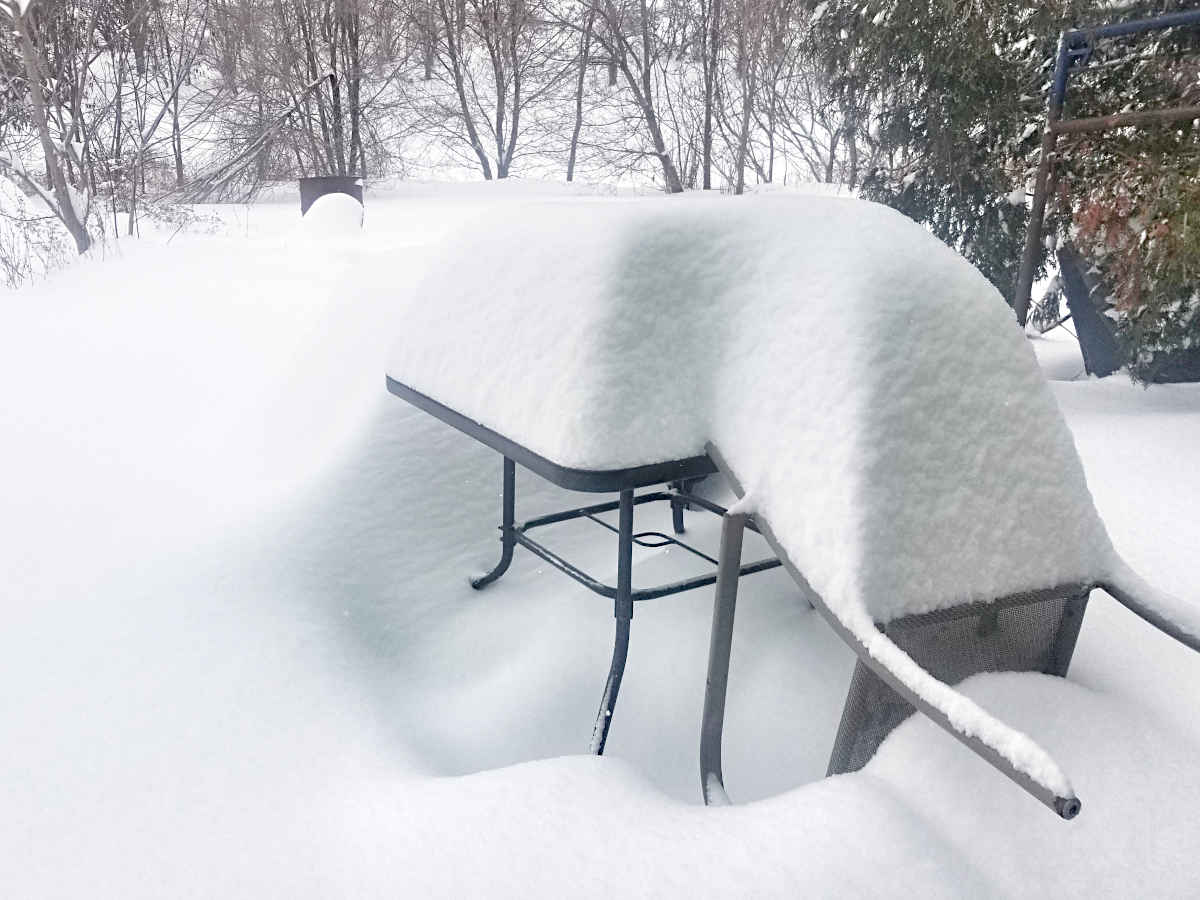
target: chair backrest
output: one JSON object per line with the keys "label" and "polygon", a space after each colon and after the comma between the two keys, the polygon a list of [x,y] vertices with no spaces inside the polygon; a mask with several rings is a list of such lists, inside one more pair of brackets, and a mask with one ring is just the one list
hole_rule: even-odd
{"label": "chair backrest", "polygon": [[[1018,594],[987,604],[976,604],[897,619],[880,627],[890,639],[941,682],[953,685],[976,673],[992,671],[1031,671],[1066,676],[1091,589],[1082,585],[1070,585],[1050,590]],[[916,709],[859,660],[853,674],[828,767],[828,775],[856,771],[866,764],[889,733]]]}

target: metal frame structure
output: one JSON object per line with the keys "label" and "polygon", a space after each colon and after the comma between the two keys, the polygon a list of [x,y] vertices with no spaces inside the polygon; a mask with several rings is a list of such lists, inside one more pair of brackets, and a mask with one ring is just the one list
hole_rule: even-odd
{"label": "metal frame structure", "polygon": [[[501,557],[492,570],[470,582],[474,589],[483,589],[501,577],[511,565],[516,546],[521,546],[595,593],[614,602],[615,633],[612,659],[590,744],[590,753],[603,754],[627,659],[634,603],[713,585],[718,579],[718,560],[677,537],[684,532],[683,511],[692,507],[723,516],[726,509],[689,491],[691,484],[717,470],[707,455],[641,466],[606,470],[588,470],[561,466],[388,376],[388,391],[502,454]],[[617,583],[603,583],[529,535],[533,530],[583,518],[617,534]],[[555,485],[575,491],[617,493],[619,499],[542,515],[520,523],[516,520],[516,467],[517,463]],[[632,546],[653,547],[676,546],[714,567],[705,574],[648,588],[632,587]],[[662,501],[671,505],[674,536],[657,531],[634,532],[634,507]],[[767,558],[737,566],[737,577],[781,566],[779,559]],[[616,528],[598,516],[615,510],[619,516]],[[668,489],[635,494],[637,488],[666,484]]]}
{"label": "metal frame structure", "polygon": [[[787,554],[767,522],[752,516],[727,513],[723,519],[701,734],[700,769],[702,792],[706,805],[724,805],[730,802],[725,790],[721,753],[724,714],[738,582],[733,575],[740,563],[743,529],[750,528],[761,535],[809,602],[856,655],[859,662],[904,700],[1064,819],[1072,819],[1082,810],[1078,796],[1057,796],[1018,769],[993,746],[976,735],[959,729],[942,711],[929,704],[876,657],[860,639],[844,625]],[[954,618],[1059,598],[1068,599],[1044,672],[1065,677],[1092,589],[1100,588],[1140,618],[1191,649],[1200,652],[1200,638],[1156,612],[1154,607],[1102,577],[1087,583],[1067,584],[909,617],[910,621]],[[745,492],[716,447],[708,444],[707,453],[740,498]]]}
{"label": "metal frame structure", "polygon": [[[932,706],[899,679],[889,668],[873,657],[868,648],[840,620],[789,557],[767,522],[742,515],[726,515],[723,521],[717,589],[715,598],[706,690],[702,720],[700,757],[702,792],[707,805],[722,805],[729,802],[724,786],[721,750],[725,702],[737,591],[737,579],[728,576],[740,562],[743,529],[751,526],[764,538],[810,603],[816,608],[838,636],[854,651],[858,659],[902,698],[1063,818],[1070,819],[1077,815],[1081,807],[1078,797],[1054,795],[1017,768],[989,744],[957,728],[942,711]],[[740,497],[743,489],[717,449],[710,444],[708,452]],[[1072,586],[1073,593],[1081,593],[1083,586]]]}
{"label": "metal frame structure", "polygon": [[[900,645],[903,633],[909,630],[943,626],[964,620],[975,620],[976,627],[986,632],[996,630],[1002,613],[1062,602],[1062,613],[1055,624],[1053,638],[1040,673],[1066,678],[1093,586],[1089,584],[1064,584],[1052,588],[1016,593],[994,600],[971,603],[921,614],[908,615],[876,627]],[[862,765],[852,761],[854,731],[859,723],[851,711],[856,692],[861,697],[871,688],[865,683],[879,674],[860,659],[856,665],[843,715],[827,769],[827,775],[840,774],[857,770]],[[916,661],[928,666],[928,658]]]}
{"label": "metal frame structure", "polygon": [[1096,41],[1188,26],[1200,26],[1200,10],[1192,10],[1143,19],[1067,31],[1060,36],[1047,110],[1047,126],[1043,136],[1027,235],[1014,296],[1014,306],[1020,326],[1025,326],[1031,301],[1033,279],[1042,238],[1049,179],[1059,134],[1105,130],[1120,127],[1156,124],[1200,118],[1200,107],[1192,106],[1160,110],[1133,111],[1086,119],[1063,120],[1062,115],[1071,73],[1087,65]]}
{"label": "metal frame structure", "polygon": [[[723,805],[729,802],[724,786],[721,750],[725,702],[737,591],[737,579],[725,576],[740,563],[742,533],[747,526],[762,535],[806,597],[843,641],[854,651],[859,660],[903,699],[1064,819],[1074,818],[1082,807],[1076,796],[1059,796],[1049,792],[1010,762],[989,744],[955,726],[942,711],[932,706],[899,679],[890,669],[873,657],[867,647],[845,627],[790,559],[767,523],[742,515],[726,515],[723,522],[718,579],[714,608],[707,681],[702,722],[700,756],[702,792],[707,805]],[[1063,629],[1062,646],[1054,653],[1057,662],[1065,651],[1067,664],[1082,620],[1081,614]],[[1073,585],[1017,602],[1035,602],[1050,596],[1079,595],[1091,590],[1090,586]],[[714,447],[709,451],[740,497],[743,490]],[[971,604],[966,614],[978,613],[980,608],[994,603]],[[1065,674],[1066,664],[1058,661],[1059,666]]]}

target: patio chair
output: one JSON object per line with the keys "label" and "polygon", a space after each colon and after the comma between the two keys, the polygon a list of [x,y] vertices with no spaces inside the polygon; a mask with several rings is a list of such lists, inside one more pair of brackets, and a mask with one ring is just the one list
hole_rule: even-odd
{"label": "patio chair", "polygon": [[[949,687],[972,674],[989,671],[1031,671],[1066,676],[1091,590],[1101,587],[1141,618],[1192,649],[1200,652],[1200,636],[1164,615],[1170,604],[1125,567],[1118,581],[1106,575],[1088,583],[1049,586],[983,602],[973,602],[876,624],[872,635],[841,618],[811,586],[774,534],[769,521],[735,510],[723,516],[700,750],[702,792],[707,805],[727,805],[721,758],[721,741],[743,532],[748,527],[762,535],[804,594],[858,657],[826,774],[831,775],[856,771],[868,762],[888,734],[914,711],[920,711],[1062,817],[1069,820],[1080,813],[1081,802],[1044,751]],[[707,453],[741,498],[744,492],[732,469],[711,443]],[[1014,760],[1011,740],[1026,741],[1030,755]],[[978,713],[963,717],[963,705]]]}

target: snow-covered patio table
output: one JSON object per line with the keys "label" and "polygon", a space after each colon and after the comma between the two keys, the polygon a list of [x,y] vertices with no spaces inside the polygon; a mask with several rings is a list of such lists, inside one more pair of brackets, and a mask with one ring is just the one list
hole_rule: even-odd
{"label": "snow-covered patio table", "polygon": [[[627,659],[634,602],[672,595],[716,583],[716,560],[678,537],[684,533],[684,508],[694,507],[721,515],[727,511],[711,500],[689,493],[689,485],[717,471],[708,454],[619,468],[586,469],[561,465],[390,377],[386,378],[389,391],[502,454],[501,559],[489,573],[470,579],[473,588],[482,589],[503,575],[511,563],[515,546],[520,545],[597,594],[613,600],[616,624],[612,659],[590,746],[591,753],[603,753]],[[533,530],[584,517],[609,528],[597,515],[618,511],[616,584],[604,583],[529,535]],[[554,512],[517,523],[515,469],[517,463],[555,485],[574,491],[618,493],[617,500]],[[635,542],[642,546],[676,546],[714,566],[711,572],[656,586],[634,589],[632,579],[632,553]],[[665,501],[671,505],[674,535],[656,531],[633,532],[634,506]],[[738,565],[738,577],[780,566],[779,559],[769,558]],[[664,489],[634,495],[637,488],[664,485]]]}
{"label": "snow-covered patio table", "polygon": [[[1071,435],[1005,302],[979,272],[909,219],[875,204],[839,198],[765,196],[751,199],[696,198],[618,203],[535,203],[482,217],[463,229],[407,300],[404,331],[388,363],[388,389],[497,450],[505,457],[501,563],[474,584],[484,586],[505,571],[517,543],[615,601],[617,646],[591,749],[601,753],[620,681],[633,607],[630,558],[635,505],[659,499],[680,506],[693,501],[725,516],[719,573],[665,587],[672,592],[718,581],[701,766],[706,799],[721,798],[720,733],[737,576],[775,561],[740,565],[741,528],[760,529],[801,590],[886,689],[921,711],[1066,819],[1080,810],[1068,777],[1034,740],[996,719],[941,680],[894,641],[888,625],[949,619],[963,608],[995,625],[1008,607],[1038,605],[1049,610],[1042,649],[1023,655],[1012,648],[954,670],[955,679],[980,668],[1029,668],[1065,676],[1089,591],[1100,586],[1148,621],[1195,649],[1200,647],[1200,619],[1191,607],[1150,588],[1118,558],[1093,505]],[[527,537],[527,529],[611,509],[619,509],[618,585],[608,589]],[[566,488],[620,492],[618,501],[514,523],[515,462]],[[699,500],[687,486],[719,468],[742,497],[730,511]],[[956,652],[951,630],[942,629],[935,652]],[[664,483],[671,489],[635,496],[635,488]]]}

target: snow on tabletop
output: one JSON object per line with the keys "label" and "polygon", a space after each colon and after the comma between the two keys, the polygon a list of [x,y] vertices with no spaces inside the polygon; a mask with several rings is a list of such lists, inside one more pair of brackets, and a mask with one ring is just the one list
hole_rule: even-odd
{"label": "snow on tabletop", "polygon": [[1070,433],[1005,302],[979,272],[912,221],[879,205],[850,199],[771,195],[748,198],[670,198],[630,203],[532,203],[481,216],[465,227],[406,300],[402,330],[389,362],[389,375],[562,465],[590,469],[616,468],[696,455],[713,440],[795,563],[835,611],[852,618],[863,610],[874,622],[1040,587],[1091,579],[1106,568],[1111,545],[1089,494]]}

